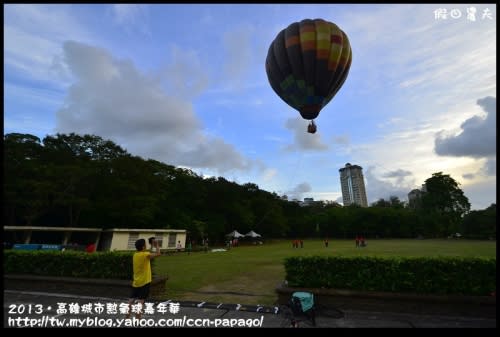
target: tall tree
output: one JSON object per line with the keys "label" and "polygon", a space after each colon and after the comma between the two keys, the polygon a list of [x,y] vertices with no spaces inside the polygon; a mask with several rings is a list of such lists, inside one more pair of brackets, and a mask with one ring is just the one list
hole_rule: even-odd
{"label": "tall tree", "polygon": [[449,234],[457,230],[463,216],[469,212],[471,206],[468,199],[459,187],[459,183],[454,180],[450,175],[446,175],[441,172],[434,173],[430,179],[429,177],[425,182],[425,191],[422,196],[422,207],[423,211],[438,215],[441,221],[441,225],[438,229],[441,235]]}
{"label": "tall tree", "polygon": [[44,177],[46,171],[41,162],[40,158],[42,157],[43,149],[39,138],[29,134],[12,133],[4,135],[4,195],[5,199],[4,204],[4,223],[12,225],[16,225],[22,222],[31,226],[33,222],[45,212],[47,202],[46,185]]}
{"label": "tall tree", "polygon": [[391,207],[391,205],[390,201],[385,200],[384,198],[381,198],[371,204],[372,207]]}
{"label": "tall tree", "polygon": [[390,196],[390,201],[391,207],[395,208],[400,209],[405,207],[405,203],[398,198],[400,197],[394,196]]}
{"label": "tall tree", "polygon": [[83,209],[88,210],[93,207],[92,203],[98,195],[102,193],[102,185],[104,181],[109,181],[113,172],[112,161],[128,156],[127,152],[117,145],[96,135],[58,134],[54,136],[47,135],[43,140],[44,152],[43,160],[47,168],[47,174],[50,182],[49,193],[54,207],[64,209],[66,214],[66,226],[78,226]]}

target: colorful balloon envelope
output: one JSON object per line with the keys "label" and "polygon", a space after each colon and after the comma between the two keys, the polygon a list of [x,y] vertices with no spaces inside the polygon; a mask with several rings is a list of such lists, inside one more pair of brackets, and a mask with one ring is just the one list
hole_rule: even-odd
{"label": "colorful balloon envelope", "polygon": [[320,19],[306,19],[291,24],[279,33],[270,45],[266,60],[266,72],[271,86],[276,93],[280,97],[289,105],[298,111],[304,119],[313,120],[318,116],[323,107],[327,105],[340,89],[344,83],[348,75],[352,59],[352,52],[348,37],[336,24]]}

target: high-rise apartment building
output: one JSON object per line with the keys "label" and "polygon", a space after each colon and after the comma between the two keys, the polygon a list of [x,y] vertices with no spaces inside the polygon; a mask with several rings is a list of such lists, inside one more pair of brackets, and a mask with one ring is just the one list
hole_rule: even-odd
{"label": "high-rise apartment building", "polygon": [[348,206],[352,204],[356,204],[364,207],[368,206],[365,187],[363,174],[362,171],[362,167],[348,163],[343,168],[339,169],[343,201],[344,206]]}

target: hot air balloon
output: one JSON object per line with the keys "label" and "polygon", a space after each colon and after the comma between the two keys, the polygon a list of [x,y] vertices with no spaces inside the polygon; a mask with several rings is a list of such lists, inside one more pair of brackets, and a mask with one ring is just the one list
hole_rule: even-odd
{"label": "hot air balloon", "polygon": [[309,133],[316,133],[316,125],[313,120],[318,116],[322,108],[326,106],[341,88],[347,77],[351,65],[352,57],[351,47],[347,36],[336,24],[320,19],[307,19],[291,24],[280,32],[270,45],[266,60],[266,72],[271,86],[278,96],[283,99],[286,103],[298,111],[303,118],[311,121],[307,129]]}

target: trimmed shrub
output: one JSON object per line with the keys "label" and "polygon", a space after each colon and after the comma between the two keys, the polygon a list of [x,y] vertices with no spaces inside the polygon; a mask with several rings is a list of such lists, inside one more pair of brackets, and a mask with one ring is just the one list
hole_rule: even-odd
{"label": "trimmed shrub", "polygon": [[473,258],[447,257],[431,258],[427,257],[411,258],[396,257],[392,258],[370,257],[314,257],[292,257],[285,259],[286,278],[290,287],[329,288],[376,291],[399,292],[431,294],[482,295],[487,295],[496,290],[496,259],[490,258]]}
{"label": "trimmed shrub", "polygon": [[133,270],[132,261],[133,252],[97,252],[90,254],[85,252],[71,251],[42,251],[4,250],[4,274],[25,274],[49,276],[77,277],[86,278],[97,278],[120,279],[128,280],[132,279]]}

